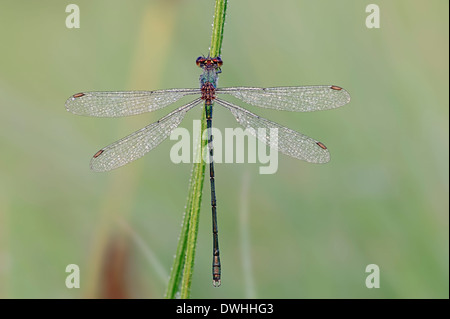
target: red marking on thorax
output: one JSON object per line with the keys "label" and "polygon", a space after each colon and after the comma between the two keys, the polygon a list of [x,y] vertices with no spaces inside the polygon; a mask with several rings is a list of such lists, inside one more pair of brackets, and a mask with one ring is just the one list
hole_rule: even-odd
{"label": "red marking on thorax", "polygon": [[213,84],[209,82],[206,83],[201,86],[201,90],[202,94],[201,99],[208,101],[214,100],[215,98],[215,88]]}

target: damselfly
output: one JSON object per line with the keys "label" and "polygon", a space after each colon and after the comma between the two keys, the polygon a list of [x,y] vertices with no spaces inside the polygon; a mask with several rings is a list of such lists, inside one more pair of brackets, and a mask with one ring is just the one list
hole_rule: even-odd
{"label": "damselfly", "polygon": [[[221,94],[228,94],[254,106],[278,110],[304,112],[332,109],[345,105],[350,101],[350,95],[342,88],[334,85],[322,86],[279,87],[266,88],[244,87],[217,88],[217,80],[223,63],[220,57],[198,57],[195,63],[204,70],[200,77],[200,89],[174,89],[151,91],[84,92],[73,95],[65,103],[67,110],[79,115],[102,117],[117,117],[134,115],[161,109],[187,95],[200,95],[195,100],[177,109],[155,122],[109,145],[95,153],[91,161],[91,169],[95,171],[107,171],[117,168],[141,157],[165,140],[180,123],[188,111],[204,101],[207,125],[210,173],[213,240],[213,259],[212,270],[214,287],[220,286],[221,272],[218,237],[212,137],[212,115],[214,102],[230,110],[238,122],[259,140],[287,155],[313,163],[327,163],[330,158],[329,153],[324,144],[307,136],[263,118],[239,106],[216,97]],[[260,128],[277,130],[278,135],[277,144],[269,140],[269,134],[258,134]]]}

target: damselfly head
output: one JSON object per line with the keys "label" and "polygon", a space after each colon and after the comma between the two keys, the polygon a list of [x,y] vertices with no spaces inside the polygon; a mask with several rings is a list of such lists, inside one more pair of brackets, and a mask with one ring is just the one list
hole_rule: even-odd
{"label": "damselfly head", "polygon": [[221,67],[223,63],[223,62],[220,57],[211,58],[209,57],[206,58],[202,56],[198,57],[196,60],[197,67],[198,66],[203,69],[216,69]]}

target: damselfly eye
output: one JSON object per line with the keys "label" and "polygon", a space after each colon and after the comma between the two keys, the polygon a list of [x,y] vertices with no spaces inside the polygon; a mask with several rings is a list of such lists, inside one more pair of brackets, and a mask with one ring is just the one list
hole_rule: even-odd
{"label": "damselfly eye", "polygon": [[217,58],[213,58],[213,62],[219,66],[219,67],[222,66],[223,62],[220,57],[215,57]]}
{"label": "damselfly eye", "polygon": [[196,61],[197,66],[201,67],[201,65],[203,65],[206,60],[204,57],[201,56],[197,58]]}

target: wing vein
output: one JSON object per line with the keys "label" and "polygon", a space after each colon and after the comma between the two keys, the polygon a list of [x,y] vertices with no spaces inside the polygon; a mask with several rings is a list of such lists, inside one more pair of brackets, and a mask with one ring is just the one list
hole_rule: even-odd
{"label": "wing vein", "polygon": [[242,87],[220,88],[216,90],[216,94],[229,94],[249,104],[260,107],[279,110],[289,111],[306,112],[333,109],[347,104],[350,100],[350,96],[347,91],[339,87],[333,85],[329,86],[315,86],[283,87],[260,88],[250,87]]}
{"label": "wing vein", "polygon": [[168,114],[159,120],[111,144],[96,153],[91,161],[91,169],[95,171],[108,171],[120,167],[143,156],[154,148],[167,138],[171,133],[181,122],[187,112],[202,101],[199,97],[197,99],[179,108]]}
{"label": "wing vein", "polygon": [[276,123],[263,118],[249,111],[227,101],[215,98],[215,101],[219,104],[230,110],[236,119],[238,123],[248,130],[249,133],[270,147],[292,157],[312,163],[327,163],[330,159],[329,152],[323,144],[307,136]]}
{"label": "wing vein", "polygon": [[78,115],[102,117],[118,117],[135,115],[160,109],[174,102],[187,95],[196,94],[201,94],[200,89],[171,89],[167,90],[147,91],[122,91],[100,92],[89,92],[79,93],[72,96],[66,101],[65,106],[68,111]]}

